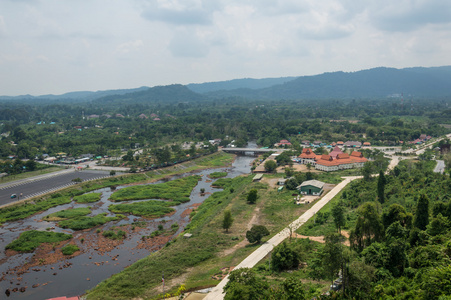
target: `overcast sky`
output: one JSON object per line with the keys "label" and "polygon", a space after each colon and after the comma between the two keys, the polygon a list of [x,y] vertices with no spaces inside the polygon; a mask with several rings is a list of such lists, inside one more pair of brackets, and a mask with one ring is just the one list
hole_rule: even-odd
{"label": "overcast sky", "polygon": [[43,94],[60,94],[65,92],[86,90],[90,91],[160,85],[197,83],[235,79],[312,75],[334,71],[355,71],[381,66],[400,68],[418,66],[439,66],[451,64],[451,0],[202,0],[0,0],[0,95]]}

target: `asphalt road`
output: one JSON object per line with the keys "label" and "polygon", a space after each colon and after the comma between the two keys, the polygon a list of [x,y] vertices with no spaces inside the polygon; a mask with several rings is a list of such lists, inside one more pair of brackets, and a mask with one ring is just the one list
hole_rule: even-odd
{"label": "asphalt road", "polygon": [[[43,194],[75,184],[72,180],[78,177],[84,181],[110,176],[109,172],[88,170],[78,171],[73,170],[73,171],[66,172],[54,176],[40,177],[34,180],[26,181],[20,181],[16,183],[12,182],[7,187],[0,187],[0,206],[42,194]],[[10,198],[11,194],[16,194],[18,198]]]}

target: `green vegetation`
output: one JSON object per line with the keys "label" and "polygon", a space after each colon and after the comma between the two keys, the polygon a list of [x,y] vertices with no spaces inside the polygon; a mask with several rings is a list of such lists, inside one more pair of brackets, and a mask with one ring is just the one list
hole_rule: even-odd
{"label": "green vegetation", "polygon": [[82,230],[95,227],[99,225],[102,225],[108,222],[122,219],[125,216],[119,214],[114,217],[106,217],[107,213],[103,213],[92,217],[86,217],[84,216],[66,220],[64,220],[58,223],[58,227],[67,228],[74,230]]}
{"label": "green vegetation", "polygon": [[47,215],[49,216],[44,217],[43,220],[48,221],[59,221],[67,219],[71,219],[86,215],[91,213],[91,212],[90,208],[75,208],[71,209],[63,210]]}
{"label": "green vegetation", "polygon": [[197,184],[201,177],[197,175],[193,175],[170,181],[165,183],[145,185],[143,186],[132,186],[124,188],[112,194],[110,198],[113,201],[140,200],[141,199],[166,199],[181,203],[189,201],[189,197],[192,190]]}
{"label": "green vegetation", "polygon": [[168,202],[153,200],[148,201],[139,202],[131,203],[122,203],[114,205],[110,205],[108,209],[112,212],[117,213],[126,213],[138,216],[141,216],[149,218],[155,218],[162,217],[175,211],[173,208],[169,207],[177,204],[172,201]]}
{"label": "green vegetation", "polygon": [[251,229],[250,230],[246,232],[246,239],[251,243],[260,243],[262,238],[269,235],[270,234],[268,230],[265,226],[261,225],[253,225]]}
{"label": "green vegetation", "polygon": [[115,229],[117,230],[108,230],[103,232],[102,235],[107,238],[110,239],[115,240],[124,239],[126,236],[126,232],[125,232],[121,230]]}
{"label": "green vegetation", "polygon": [[79,196],[75,196],[73,199],[75,202],[80,203],[90,203],[99,201],[101,198],[102,193],[88,193]]}
{"label": "green vegetation", "polygon": [[215,179],[227,176],[228,173],[226,172],[213,172],[209,174],[208,177],[214,179]]}
{"label": "green vegetation", "polygon": [[219,178],[213,183],[212,184],[213,187],[218,188],[224,188],[229,185],[232,181],[232,179],[230,178]]}
{"label": "green vegetation", "polygon": [[253,189],[251,190],[250,190],[247,196],[247,199],[246,199],[249,204],[255,204],[257,200],[258,196],[258,192],[257,189]]}
{"label": "green vegetation", "polygon": [[74,244],[69,244],[60,249],[64,255],[71,255],[80,250],[78,246]]}
{"label": "green vegetation", "polygon": [[13,221],[26,218],[36,213],[47,210],[53,207],[60,205],[66,204],[71,202],[71,198],[68,196],[58,196],[54,198],[44,199],[35,200],[35,204],[29,203],[23,204],[18,206],[8,207],[0,210],[0,224],[8,221]]}
{"label": "green vegetation", "polygon": [[58,243],[62,241],[68,240],[72,238],[72,235],[68,234],[43,231],[30,230],[32,231],[26,231],[20,234],[19,238],[15,240],[6,246],[5,249],[11,249],[20,252],[32,252],[43,243]]}

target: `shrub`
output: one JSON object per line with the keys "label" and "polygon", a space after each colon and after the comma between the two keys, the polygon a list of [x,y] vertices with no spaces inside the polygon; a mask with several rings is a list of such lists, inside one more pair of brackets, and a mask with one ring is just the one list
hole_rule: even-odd
{"label": "shrub", "polygon": [[260,243],[261,239],[265,236],[267,236],[270,234],[268,230],[265,226],[261,225],[253,225],[251,229],[252,230],[247,231],[246,234],[246,240],[247,238],[250,243],[256,243],[254,242]]}
{"label": "shrub", "polygon": [[120,230],[116,231],[112,230],[109,230],[105,231],[101,234],[105,237],[114,240],[122,239],[126,237],[126,233],[124,231]]}

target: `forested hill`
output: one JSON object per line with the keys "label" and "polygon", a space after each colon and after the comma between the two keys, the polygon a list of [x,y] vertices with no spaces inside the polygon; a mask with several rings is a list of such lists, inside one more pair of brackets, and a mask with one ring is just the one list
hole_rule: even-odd
{"label": "forested hill", "polygon": [[114,90],[94,91],[96,92],[89,91],[85,91],[69,92],[64,94],[58,95],[54,95],[50,94],[48,95],[34,96],[30,95],[12,96],[0,96],[0,100],[7,101],[14,101],[27,102],[31,104],[39,104],[51,102],[56,100],[61,101],[61,100],[78,101],[88,101],[111,95],[120,95],[147,90],[150,87],[139,87],[141,88],[129,89],[118,89]]}
{"label": "forested hill", "polygon": [[[402,94],[406,97],[439,97],[451,95],[451,66],[444,67],[424,68],[408,68],[404,69],[386,68],[383,67],[347,73],[343,72],[326,73],[313,76],[303,76],[284,83],[260,89],[253,89],[242,82],[241,88],[232,90],[225,88],[221,90],[208,92],[206,95],[214,97],[223,97],[238,96],[257,99],[316,99],[320,98],[324,99],[331,98],[378,98],[383,97],[398,96]],[[234,82],[237,87],[239,82]],[[196,87],[199,92],[201,87]]]}
{"label": "forested hill", "polygon": [[194,92],[190,90],[185,86],[177,84],[173,84],[175,85],[161,86],[145,89],[147,90],[121,95],[113,95],[100,98],[93,101],[94,104],[159,104],[174,104],[206,100],[206,96]]}
{"label": "forested hill", "polygon": [[254,79],[250,78],[238,79],[228,80],[230,81],[211,82],[196,84],[192,83],[187,85],[188,88],[193,91],[199,93],[205,93],[218,91],[225,90],[233,90],[245,88],[248,89],[261,89],[285,83],[293,80],[298,77],[281,77],[279,78],[272,78]]}

